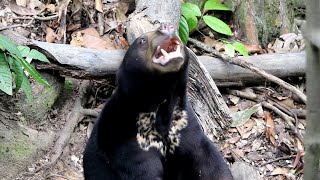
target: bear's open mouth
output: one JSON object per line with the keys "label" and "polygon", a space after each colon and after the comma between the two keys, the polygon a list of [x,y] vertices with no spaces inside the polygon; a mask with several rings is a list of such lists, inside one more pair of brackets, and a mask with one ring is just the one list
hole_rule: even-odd
{"label": "bear's open mouth", "polygon": [[157,47],[156,51],[154,54],[153,58],[153,62],[158,64],[165,65],[171,60],[175,59],[180,60],[178,59],[183,59],[183,57],[181,53],[181,48],[180,41],[176,38],[169,38],[169,39],[163,42],[158,46]]}

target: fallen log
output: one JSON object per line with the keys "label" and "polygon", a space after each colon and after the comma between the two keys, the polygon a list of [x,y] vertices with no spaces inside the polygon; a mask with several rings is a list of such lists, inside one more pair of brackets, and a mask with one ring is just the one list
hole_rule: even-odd
{"label": "fallen log", "polygon": [[[241,57],[241,59],[246,61],[262,69],[268,73],[280,78],[304,76],[305,74],[305,52],[300,52],[298,53],[272,54],[254,55],[256,56]],[[226,63],[217,58],[215,58],[208,56],[198,56],[199,59],[204,65],[214,80],[217,86],[243,86],[248,83],[266,82],[266,79],[260,76],[248,69],[243,68],[232,64]]]}
{"label": "fallen log", "polygon": [[[14,41],[16,43],[22,45],[30,45],[41,50],[41,51],[54,60],[51,64],[47,64],[37,63],[37,69],[46,69],[59,70],[62,75],[67,75],[76,78],[81,78],[86,79],[90,78],[94,79],[104,77],[108,75],[114,75],[120,64],[126,51],[124,50],[100,50],[76,47],[71,45],[63,44],[56,44],[30,40],[22,37],[18,34],[8,30],[0,32],[2,34]],[[244,57],[240,58],[253,64],[271,74],[280,78],[305,75],[305,52],[299,52],[301,53],[268,54]],[[197,56],[199,60],[204,66],[210,74],[217,86],[223,87],[226,86],[243,86],[247,83],[258,82],[265,82],[264,78],[251,71],[232,64],[226,63],[217,58],[206,56]]]}
{"label": "fallen log", "polygon": [[[36,41],[32,41],[36,46],[49,52],[57,60],[58,64],[38,64],[37,69],[55,69],[61,71],[62,74],[72,76],[76,78],[100,78],[109,75],[114,75],[122,60],[125,52],[124,50],[99,50],[73,47],[73,46],[61,44],[52,44]],[[304,76],[305,72],[305,52],[299,53],[273,54],[268,54],[245,57],[241,58],[253,64],[271,74],[280,78],[296,76]],[[217,86],[223,87],[232,86],[243,86],[248,83],[259,82],[265,82],[264,78],[251,71],[232,64],[225,63],[217,58],[206,56],[198,56],[199,61],[201,62],[210,74]]]}

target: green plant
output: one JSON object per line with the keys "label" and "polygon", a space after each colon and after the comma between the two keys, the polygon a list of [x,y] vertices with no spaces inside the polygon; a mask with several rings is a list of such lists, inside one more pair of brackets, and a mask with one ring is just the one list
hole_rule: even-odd
{"label": "green plant", "polygon": [[32,59],[36,59],[45,62],[49,63],[49,62],[45,55],[34,49],[30,49],[29,47],[25,46],[17,46],[3,35],[0,35],[0,90],[9,95],[13,95],[13,79],[15,83],[15,92],[18,92],[19,89],[22,88],[26,94],[27,100],[30,101],[32,100],[31,86],[28,78],[26,72],[30,74],[37,82],[47,86],[50,86],[46,80],[42,77],[30,63]]}
{"label": "green plant", "polygon": [[[187,2],[182,4],[181,9],[181,13],[182,15],[180,19],[179,28],[179,35],[184,44],[186,44],[188,40],[189,34],[192,30],[196,29],[199,23],[199,20],[203,20],[205,24],[209,26],[213,30],[219,33],[227,35],[232,37],[233,34],[230,28],[226,23],[219,19],[215,17],[210,15],[206,15],[206,12],[210,10],[214,10],[231,11],[231,9],[222,3],[218,0],[209,0],[204,4],[204,8],[202,14],[199,7],[195,4]],[[234,43],[225,42],[226,53],[229,55],[233,55],[235,50],[236,50],[241,54],[245,56],[248,55],[248,51],[243,44],[238,42]]]}

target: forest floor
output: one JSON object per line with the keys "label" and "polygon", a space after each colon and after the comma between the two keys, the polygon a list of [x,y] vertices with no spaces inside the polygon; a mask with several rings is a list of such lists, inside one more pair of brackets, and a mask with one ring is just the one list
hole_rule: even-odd
{"label": "forest floor", "polygon": [[[305,105],[291,92],[275,84],[266,81],[257,85],[243,87],[219,88],[231,112],[242,112],[242,118],[238,118],[238,124],[226,130],[224,139],[219,144],[220,150],[231,165],[236,161],[242,161],[247,163],[255,169],[263,179],[301,179],[303,166],[304,146],[302,140],[306,124],[305,115]],[[44,4],[37,0],[17,0],[20,4],[4,1],[0,1],[0,28],[6,27],[15,31],[30,39],[54,43],[66,43],[80,47],[106,49],[125,49],[129,46],[125,39],[125,33],[123,29],[123,24],[130,8],[127,4],[121,3],[117,0],[107,1],[101,7],[104,13],[97,13],[93,1],[72,1],[68,6],[66,26],[66,32],[62,32],[58,18],[58,12],[65,10],[63,5],[49,4]],[[36,159],[17,175],[17,179],[29,180],[42,179],[68,180],[83,179],[82,156],[85,144],[92,127],[91,118],[87,117],[78,124],[62,154],[55,164],[51,167],[36,171],[35,170],[47,162],[49,157],[45,156]],[[68,99],[62,107],[56,106],[41,125],[30,125],[41,131],[52,130],[58,134],[63,127],[70,115],[70,109],[72,109],[72,103],[76,95],[77,85]],[[115,85],[113,80],[109,79],[105,81],[96,81],[91,89],[91,93],[86,108],[98,108],[111,93]],[[278,113],[266,107],[265,103],[268,103],[284,112],[294,120],[294,126],[289,126]],[[305,77],[293,77],[285,80],[305,92]],[[198,38],[208,45],[220,50],[221,43],[208,35],[204,38]],[[198,55],[203,54],[201,49],[190,46]],[[251,100],[252,95],[260,101]],[[244,97],[234,92],[243,92]],[[103,17],[104,21],[99,21],[99,16]],[[264,53],[262,49],[258,49],[260,53]],[[62,35],[66,33],[65,40]],[[46,149],[44,154],[51,149]]]}

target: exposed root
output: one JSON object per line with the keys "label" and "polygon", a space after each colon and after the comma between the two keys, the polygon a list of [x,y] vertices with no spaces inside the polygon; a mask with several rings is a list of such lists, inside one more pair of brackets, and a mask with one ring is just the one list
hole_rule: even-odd
{"label": "exposed root", "polygon": [[56,162],[62,153],[65,146],[68,142],[74,129],[80,121],[84,118],[85,114],[83,112],[83,108],[82,108],[84,103],[87,98],[87,91],[91,85],[91,82],[88,80],[84,80],[81,84],[78,91],[78,94],[75,100],[73,109],[72,110],[68,117],[68,121],[65,123],[64,127],[59,134],[59,136],[56,141],[53,148],[51,149],[50,153],[51,155],[48,163],[38,168],[35,172],[39,172],[39,171],[44,169],[49,168],[56,163]]}

